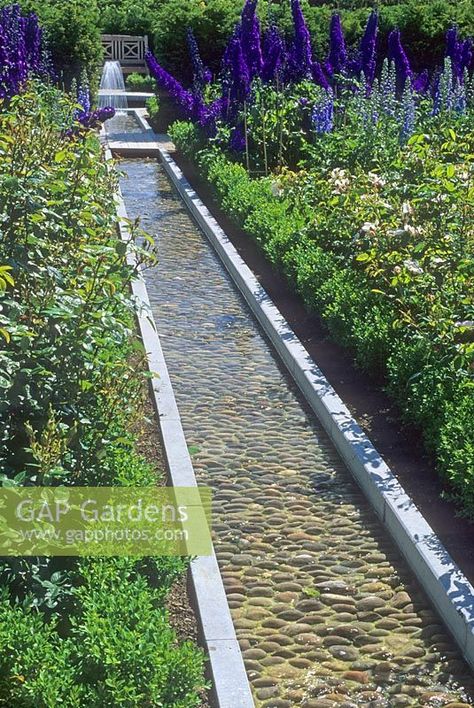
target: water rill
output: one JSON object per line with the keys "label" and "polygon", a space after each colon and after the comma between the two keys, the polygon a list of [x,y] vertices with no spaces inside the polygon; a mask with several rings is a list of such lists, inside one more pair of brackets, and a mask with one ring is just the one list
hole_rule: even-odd
{"label": "water rill", "polygon": [[178,403],[198,480],[214,488],[214,534],[217,553],[235,625],[257,705],[266,708],[360,706],[471,705],[473,695],[472,676],[442,624],[319,425],[288,378],[204,236],[196,226],[157,163],[144,160],[121,163],[129,178],[121,181],[129,218],[141,217],[143,226],[156,237],[160,264],[144,274]]}

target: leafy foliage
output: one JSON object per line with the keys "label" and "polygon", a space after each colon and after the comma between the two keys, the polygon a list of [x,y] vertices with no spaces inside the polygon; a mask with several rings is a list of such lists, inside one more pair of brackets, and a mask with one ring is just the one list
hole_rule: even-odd
{"label": "leafy foliage", "polygon": [[[108,172],[96,134],[85,128],[71,132],[69,128],[77,105],[55,89],[32,83],[0,113],[0,334],[0,485],[37,485],[146,486],[156,484],[156,471],[139,454],[129,426],[138,418],[142,402],[144,377],[139,373],[145,354],[134,333],[135,307],[128,286],[137,273],[127,262],[127,247],[118,238],[114,197],[117,177]],[[178,643],[163,606],[171,586],[187,569],[186,558],[78,560],[74,558],[3,558],[0,567],[0,704],[12,706],[152,706],[191,708],[200,704],[199,692],[203,684],[203,654],[189,643]],[[135,252],[140,263],[153,257],[139,246]]]}
{"label": "leafy foliage", "polygon": [[148,92],[152,92],[156,89],[156,85],[153,78],[136,73],[131,73],[126,79],[126,84],[127,88],[131,91]]}

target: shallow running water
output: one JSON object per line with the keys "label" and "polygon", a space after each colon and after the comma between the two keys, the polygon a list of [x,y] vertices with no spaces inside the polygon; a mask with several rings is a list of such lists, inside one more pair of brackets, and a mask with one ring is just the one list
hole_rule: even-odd
{"label": "shallow running water", "polygon": [[133,113],[128,113],[124,111],[117,111],[114,117],[105,122],[105,130],[109,140],[127,140],[127,134],[137,134],[143,132],[141,127]]}
{"label": "shallow running water", "polygon": [[157,163],[144,160],[122,162],[121,167],[128,175],[121,183],[129,218],[142,217],[142,227],[156,237],[159,264],[144,275],[199,483],[213,487],[214,534],[216,550],[234,621],[257,706],[269,708],[355,707],[473,705],[473,677],[445,630],[322,429],[279,364],[264,336],[211,248]]}

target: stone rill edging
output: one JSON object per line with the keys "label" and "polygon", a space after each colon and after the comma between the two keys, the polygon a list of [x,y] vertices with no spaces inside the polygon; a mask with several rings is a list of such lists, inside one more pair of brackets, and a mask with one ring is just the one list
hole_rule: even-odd
{"label": "stone rill edging", "polygon": [[192,188],[170,155],[159,147],[160,158],[166,172],[194,218],[209,240],[282,360],[328,434],[342,458],[362,489],[385,527],[406,559],[411,569],[436,608],[470,666],[474,669],[474,588],[451,558],[439,539],[336,393],[303,346],[277,308],[238,253],[226,235]]}
{"label": "stone rill edging", "polygon": [[[236,635],[214,549],[211,556],[197,557],[190,565],[190,577],[192,589],[192,600],[197,616],[201,643],[209,658],[210,677],[212,682],[211,693],[211,704],[217,708],[255,708],[239,644]],[[150,384],[170,480],[173,487],[196,487],[197,484],[180,417],[158,333],[154,322],[145,281],[141,275],[132,284],[132,290],[138,304],[138,321],[140,333],[147,356],[149,370],[153,375]],[[127,243],[130,239],[127,223],[127,212],[119,189],[116,197],[120,234],[123,241]],[[127,257],[132,265],[137,264],[132,253]],[[106,149],[107,161],[112,159],[111,151]]]}

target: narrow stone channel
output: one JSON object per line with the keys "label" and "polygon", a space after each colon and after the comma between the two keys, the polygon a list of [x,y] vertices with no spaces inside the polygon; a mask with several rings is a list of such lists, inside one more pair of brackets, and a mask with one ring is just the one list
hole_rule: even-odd
{"label": "narrow stone channel", "polygon": [[141,217],[143,228],[155,236],[160,263],[144,275],[199,482],[214,488],[214,534],[216,550],[256,704],[263,708],[381,706],[450,706],[473,705],[473,676],[398,553],[314,417],[279,364],[259,328],[200,230],[196,227],[159,165],[152,161],[130,160],[121,165],[127,176],[120,181],[130,219]]}

